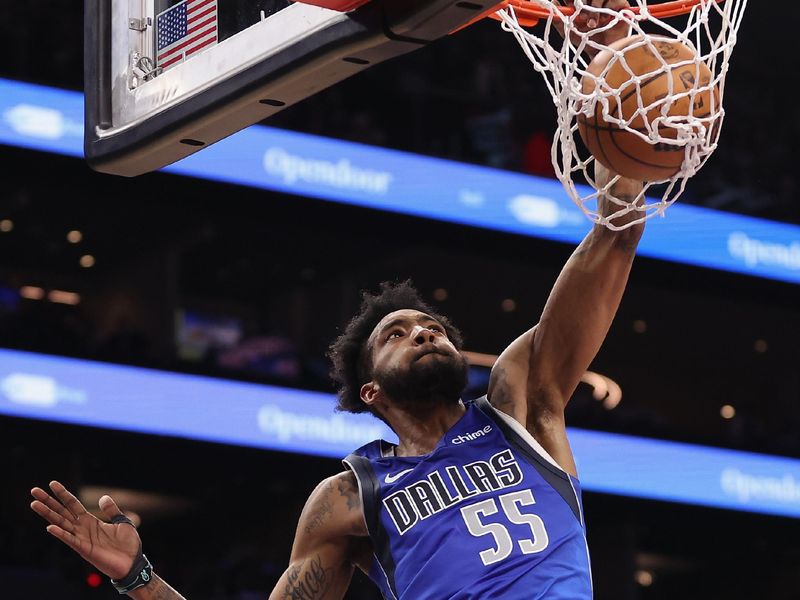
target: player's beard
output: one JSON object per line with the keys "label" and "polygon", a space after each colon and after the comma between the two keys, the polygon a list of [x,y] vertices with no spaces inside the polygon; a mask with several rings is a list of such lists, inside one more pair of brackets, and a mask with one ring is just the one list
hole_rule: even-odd
{"label": "player's beard", "polygon": [[391,400],[401,406],[433,406],[439,404],[457,404],[468,382],[468,362],[460,353],[452,354],[437,353],[436,357],[422,357],[412,362],[407,369],[396,369],[374,374],[375,380]]}

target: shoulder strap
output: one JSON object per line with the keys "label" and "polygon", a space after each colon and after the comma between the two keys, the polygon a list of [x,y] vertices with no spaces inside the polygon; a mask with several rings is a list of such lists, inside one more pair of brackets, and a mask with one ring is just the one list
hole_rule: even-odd
{"label": "shoulder strap", "polygon": [[385,574],[390,592],[397,598],[397,590],[395,582],[395,563],[391,551],[388,534],[380,520],[380,485],[369,459],[356,454],[351,454],[343,460],[344,465],[353,472],[357,480],[367,527],[373,546],[375,555]]}

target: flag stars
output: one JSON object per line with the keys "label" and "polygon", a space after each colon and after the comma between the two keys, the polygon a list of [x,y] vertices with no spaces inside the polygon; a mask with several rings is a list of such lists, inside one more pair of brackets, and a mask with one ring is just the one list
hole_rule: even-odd
{"label": "flag stars", "polygon": [[157,48],[157,65],[165,70],[196,53],[208,47],[217,43],[217,8],[218,0],[183,0],[183,1],[157,16],[156,44]]}

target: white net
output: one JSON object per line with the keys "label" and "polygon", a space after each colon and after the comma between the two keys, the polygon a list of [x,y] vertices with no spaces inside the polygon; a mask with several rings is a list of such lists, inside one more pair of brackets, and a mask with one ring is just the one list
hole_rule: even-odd
{"label": "white net", "polygon": [[[559,0],[522,0],[497,13],[505,30],[513,34],[537,72],[542,73],[557,109],[557,130],[551,152],[556,173],[574,202],[592,221],[617,231],[664,212],[684,192],[688,179],[697,173],[717,147],[724,114],[723,105],[724,85],[732,52],[747,0],[696,0],[687,13],[676,17],[659,17],[659,4],[642,0],[631,0],[629,9],[620,10],[591,6],[591,0],[574,0],[574,12],[564,11]],[[610,192],[620,176],[608,181],[600,177],[588,145],[582,142],[578,124],[590,121],[637,138],[643,150],[667,150],[678,162],[665,176],[628,176],[647,180],[638,198],[617,198]],[[658,60],[646,70],[626,64],[626,55],[635,48],[646,48]],[[667,61],[654,46],[661,42],[686,45],[690,53]],[[687,87],[673,84],[675,68],[688,65],[701,75]],[[535,27],[524,27],[525,4],[548,12]],[[663,73],[666,92],[655,98],[643,92],[649,82]],[[635,37],[623,50],[610,44],[627,34]],[[603,55],[607,61],[604,68],[590,67],[593,57]],[[604,196],[614,209],[599,211],[598,196]],[[625,171],[607,157],[601,162],[617,173]],[[619,68],[624,69],[624,83],[608,81],[613,70],[619,80]],[[698,104],[704,104],[703,111],[695,110]]]}

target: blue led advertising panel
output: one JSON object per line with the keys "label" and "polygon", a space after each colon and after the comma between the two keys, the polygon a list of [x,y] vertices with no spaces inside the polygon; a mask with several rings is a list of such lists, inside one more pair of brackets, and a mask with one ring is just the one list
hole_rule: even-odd
{"label": "blue led advertising panel", "polygon": [[[558,181],[255,125],[164,169],[167,172],[413,215],[569,243],[578,243],[590,228],[590,222],[569,199]],[[800,284],[800,227],[682,204],[678,202],[660,219],[651,219],[637,253],[641,256]],[[79,157],[83,154],[83,97],[78,93],[0,79],[0,143]]]}
{"label": "blue led advertising panel", "polygon": [[[378,438],[397,441],[386,425],[370,416],[335,412],[333,395],[275,387],[0,349],[0,415],[170,436],[341,459],[366,441]],[[800,518],[800,460],[570,428],[569,435],[583,488],[589,491]]]}

